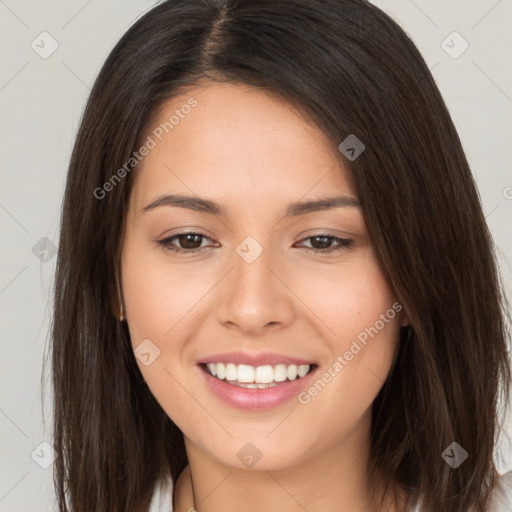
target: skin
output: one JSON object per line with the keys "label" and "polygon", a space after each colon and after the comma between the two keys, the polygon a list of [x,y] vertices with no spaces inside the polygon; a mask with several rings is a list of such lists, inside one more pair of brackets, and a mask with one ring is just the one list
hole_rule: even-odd
{"label": "skin", "polygon": [[[234,350],[253,352],[273,351],[317,362],[320,373],[327,370],[365,328],[372,326],[397,300],[378,267],[360,207],[339,207],[284,219],[284,211],[290,202],[342,195],[357,198],[345,172],[342,157],[318,127],[301,116],[291,105],[256,89],[232,83],[216,83],[198,87],[168,101],[151,124],[152,128],[169,119],[192,95],[199,103],[136,167],[122,247],[121,295],[134,349],[148,338],[161,352],[147,367],[137,359],[142,374],[160,405],[183,432],[189,464],[177,483],[176,512],[187,512],[193,505],[190,477],[193,481],[196,508],[201,512],[278,510],[282,512],[341,510],[348,512],[375,510],[367,497],[375,482],[369,482],[366,473],[369,451],[371,407],[391,367],[401,326],[409,323],[402,309],[306,406],[294,398],[282,405],[265,411],[246,411],[227,405],[211,392],[200,377],[196,362],[202,357]],[[163,205],[143,213],[142,209],[157,197],[169,193],[193,195],[219,202],[226,210],[226,217]],[[176,253],[156,241],[190,229],[206,235],[187,247],[203,247],[200,253]],[[322,248],[321,240],[309,238],[322,233],[354,240],[352,246],[328,253],[314,252],[306,248]],[[247,236],[253,236],[264,250],[254,262],[248,264],[235,250]],[[249,470],[236,455],[248,441],[256,445],[263,457]],[[186,248],[187,239],[177,240],[170,245]],[[396,510],[387,500],[384,510]],[[338,247],[335,241],[322,247]]]}

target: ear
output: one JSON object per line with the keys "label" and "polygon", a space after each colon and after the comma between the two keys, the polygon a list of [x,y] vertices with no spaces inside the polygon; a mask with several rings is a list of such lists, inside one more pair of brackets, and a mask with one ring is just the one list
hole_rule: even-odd
{"label": "ear", "polygon": [[394,295],[394,299],[393,308],[395,308],[395,304],[399,304],[400,305],[400,309],[397,308],[397,315],[396,315],[400,320],[400,326],[402,327],[406,327],[410,325],[410,322],[404,306],[395,293]]}
{"label": "ear", "polygon": [[401,313],[401,321],[400,325],[403,327],[409,326],[410,324],[409,319],[404,309]]}
{"label": "ear", "polygon": [[121,289],[120,280],[118,277],[118,273],[117,271],[114,280],[110,280],[110,290],[109,294],[111,309],[111,311],[114,317],[119,320],[123,320],[124,309]]}

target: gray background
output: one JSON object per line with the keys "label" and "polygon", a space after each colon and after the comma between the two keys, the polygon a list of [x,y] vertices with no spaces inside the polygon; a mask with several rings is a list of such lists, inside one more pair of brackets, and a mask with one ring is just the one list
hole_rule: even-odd
{"label": "gray background", "polygon": [[[155,3],[147,0],[111,1],[88,0],[48,1],[0,0],[1,65],[0,70],[1,140],[0,165],[1,179],[0,200],[1,254],[0,287],[0,323],[2,330],[0,417],[0,512],[53,510],[50,389],[47,385],[44,425],[41,401],[41,381],[49,382],[49,373],[42,374],[44,349],[47,342],[60,210],[68,161],[82,110],[94,79],[112,47],[134,20]],[[510,65],[512,50],[512,0],[381,0],[373,2],[393,16],[414,40],[431,68],[458,130],[478,185],[485,213],[496,243],[509,298],[512,280],[512,237],[510,232],[512,213],[511,135],[512,115],[512,73]],[[503,454],[495,453],[500,472],[512,469],[512,448],[504,437],[500,443]],[[505,431],[512,434],[512,422],[508,419]]]}

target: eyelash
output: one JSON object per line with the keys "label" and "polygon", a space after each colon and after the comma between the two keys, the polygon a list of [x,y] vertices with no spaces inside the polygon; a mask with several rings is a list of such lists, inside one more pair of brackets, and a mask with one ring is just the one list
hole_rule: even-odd
{"label": "eyelash", "polygon": [[[326,238],[339,244],[337,246],[326,249],[317,249],[309,247],[303,247],[305,250],[324,254],[350,248],[353,244],[353,240],[338,237],[324,233],[319,233],[302,239],[301,242],[314,238]],[[182,232],[157,241],[158,245],[174,252],[183,253],[195,253],[200,252],[205,248],[185,249],[174,246],[172,243],[175,239],[189,235],[193,235],[203,237],[203,239],[209,239],[206,235],[196,232]]]}

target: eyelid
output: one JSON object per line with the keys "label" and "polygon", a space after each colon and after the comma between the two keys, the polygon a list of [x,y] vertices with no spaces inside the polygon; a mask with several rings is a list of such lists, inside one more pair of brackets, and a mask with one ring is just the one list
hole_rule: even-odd
{"label": "eyelid", "polygon": [[[305,250],[319,255],[346,250],[354,245],[354,239],[337,236],[326,230],[327,231],[319,231],[315,233],[304,236],[296,243],[299,244],[303,244],[308,240],[315,238],[327,238],[336,243],[337,245],[324,249],[316,249],[312,247],[300,246]],[[184,249],[171,244],[172,242],[180,237],[188,235],[195,235],[207,240],[213,241],[210,237],[199,230],[192,230],[179,232],[165,237],[156,241],[157,245],[176,253],[195,254],[193,253],[203,252],[206,247],[200,247],[193,249]]]}
{"label": "eyelid", "polygon": [[199,236],[203,238],[208,240],[213,241],[209,236],[199,230],[190,230],[186,231],[183,231],[170,235],[164,237],[156,240],[157,245],[162,247],[173,252],[182,253],[192,253],[201,252],[205,247],[201,247],[194,249],[185,249],[177,247],[171,244],[171,242],[180,237],[188,235],[192,235]]}
{"label": "eyelid", "polygon": [[354,239],[341,237],[326,232],[324,233],[319,233],[306,236],[301,239],[298,243],[303,243],[308,240],[314,238],[326,238],[330,239],[338,244],[326,249],[316,249],[312,247],[302,247],[305,249],[320,255],[325,254],[329,254],[333,252],[340,252],[344,249],[348,249],[354,245]]}

